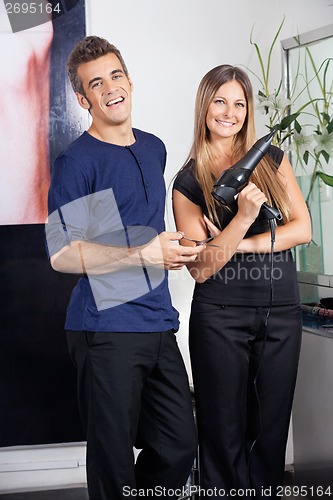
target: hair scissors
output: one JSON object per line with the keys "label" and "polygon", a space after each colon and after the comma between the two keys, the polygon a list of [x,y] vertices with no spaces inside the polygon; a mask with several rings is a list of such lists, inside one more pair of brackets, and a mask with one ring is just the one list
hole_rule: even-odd
{"label": "hair scissors", "polygon": [[195,247],[196,246],[204,245],[214,247],[218,247],[220,246],[208,243],[214,239],[214,237],[210,237],[206,239],[202,240],[198,240],[187,237],[185,235],[181,238],[194,243],[195,243]]}

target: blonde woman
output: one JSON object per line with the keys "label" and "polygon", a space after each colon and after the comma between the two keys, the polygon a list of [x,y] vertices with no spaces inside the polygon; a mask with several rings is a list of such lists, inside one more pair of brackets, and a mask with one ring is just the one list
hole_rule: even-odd
{"label": "blonde woman", "polygon": [[[282,151],[273,145],[254,171],[248,184],[240,193],[234,203],[227,207],[219,205],[211,195],[214,183],[221,173],[242,158],[256,140],[252,86],[246,73],[239,68],[222,64],[208,72],[201,81],[196,97],[194,141],[186,162],[176,177],[173,193],[173,207],[177,229],[186,235],[181,241],[182,245],[193,245],[186,237],[201,241],[213,234],[214,238],[198,256],[196,260],[186,266],[196,282],[191,309],[189,341],[197,410],[202,488],[213,488],[217,498],[244,488],[255,488],[257,496],[262,496],[263,488],[272,488],[271,494],[274,499],[283,483],[285,451],[300,348],[302,321],[295,267],[290,248],[311,240],[311,227],[307,209],[290,164]],[[268,221],[259,210],[264,201],[280,210],[283,219],[277,222],[273,263],[271,268],[271,235]]]}

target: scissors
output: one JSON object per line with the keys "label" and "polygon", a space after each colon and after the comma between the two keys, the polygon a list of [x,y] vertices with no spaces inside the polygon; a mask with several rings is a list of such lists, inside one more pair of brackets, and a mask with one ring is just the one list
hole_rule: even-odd
{"label": "scissors", "polygon": [[195,246],[199,246],[204,244],[207,246],[215,247],[219,247],[219,245],[212,244],[208,243],[214,239],[214,237],[210,237],[206,239],[202,240],[198,240],[187,237],[185,235],[181,238],[194,243],[195,243]]}

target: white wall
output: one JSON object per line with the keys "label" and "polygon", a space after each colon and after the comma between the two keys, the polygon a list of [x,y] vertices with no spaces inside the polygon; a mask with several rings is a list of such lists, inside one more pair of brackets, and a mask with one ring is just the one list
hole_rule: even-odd
{"label": "white wall", "polygon": [[[123,5],[111,0],[87,0],[88,20],[88,33],[105,37],[120,49],[124,57],[134,83],[134,126],[155,133],[165,141],[168,151],[166,179],[168,185],[186,157],[192,140],[194,99],[197,87],[203,75],[214,66],[225,63],[238,65],[242,64],[258,72],[258,65],[254,49],[249,42],[251,30],[254,26],[254,39],[266,53],[274,35],[285,14],[285,21],[281,35],[282,39],[333,23],[333,6],[329,7],[329,0],[239,0],[235,2],[224,0],[128,0]],[[189,361],[187,346],[187,324],[193,283],[185,271],[181,273],[173,271],[170,276],[170,286],[175,306],[180,311],[181,327],[177,337],[188,369]],[[280,47],[277,43],[272,66],[272,74],[279,82],[281,71]],[[167,223],[169,228],[174,228],[170,202],[167,208]],[[258,115],[258,134],[265,130]],[[258,82],[252,79],[255,89]]]}

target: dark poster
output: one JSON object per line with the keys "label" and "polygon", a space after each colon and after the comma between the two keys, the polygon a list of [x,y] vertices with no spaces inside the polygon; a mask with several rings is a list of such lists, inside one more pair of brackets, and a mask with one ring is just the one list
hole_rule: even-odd
{"label": "dark poster", "polygon": [[[5,59],[6,74],[1,78],[3,89],[7,86],[8,91],[0,93],[1,122],[0,165],[0,367],[0,446],[25,445],[80,441],[84,440],[77,408],[76,393],[76,374],[68,354],[64,329],[65,313],[71,291],[77,280],[76,276],[60,274],[51,269],[45,247],[46,199],[51,169],[56,155],[86,128],[87,117],[82,116],[67,78],[66,63],[69,52],[77,41],[85,36],[85,0],[34,3],[16,2],[16,13],[13,5],[0,1],[1,28],[0,33],[1,57]],[[22,14],[27,4],[48,8],[48,21]]]}

